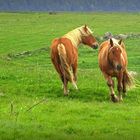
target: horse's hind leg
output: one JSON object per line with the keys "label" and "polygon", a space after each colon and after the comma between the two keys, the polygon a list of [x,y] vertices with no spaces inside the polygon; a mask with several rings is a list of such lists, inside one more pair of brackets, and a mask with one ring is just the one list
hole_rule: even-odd
{"label": "horse's hind leg", "polygon": [[61,75],[60,76],[62,83],[62,87],[64,95],[65,96],[67,96],[69,92],[67,85],[68,85],[68,80],[63,77],[65,76]]}
{"label": "horse's hind leg", "polygon": [[72,65],[72,67],[74,78],[75,83],[77,80],[77,63],[76,63]]}
{"label": "horse's hind leg", "polygon": [[123,78],[123,73],[121,72],[117,78],[118,82],[117,88],[118,90],[119,101],[123,101],[122,97],[122,93],[123,87],[122,88]]}
{"label": "horse's hind leg", "polygon": [[73,84],[75,88],[75,89],[79,89],[78,88],[76,84],[77,80],[77,61],[76,63],[72,65],[72,68],[74,79],[73,78],[74,82]]}
{"label": "horse's hind leg", "polygon": [[67,84],[68,86],[68,81],[62,74],[61,79],[63,83],[63,86],[64,96],[67,96],[69,91],[68,92]]}
{"label": "horse's hind leg", "polygon": [[53,59],[52,61],[53,63],[55,68],[58,73],[63,84],[62,86],[63,86],[64,95],[68,95],[68,91],[67,86],[68,82],[65,78],[64,80],[64,76],[62,72],[62,68],[61,70],[59,63],[58,65],[57,62],[56,63]]}
{"label": "horse's hind leg", "polygon": [[126,87],[125,78],[125,74],[123,74],[123,78],[122,82],[123,86],[123,92],[125,96],[127,95],[126,92]]}

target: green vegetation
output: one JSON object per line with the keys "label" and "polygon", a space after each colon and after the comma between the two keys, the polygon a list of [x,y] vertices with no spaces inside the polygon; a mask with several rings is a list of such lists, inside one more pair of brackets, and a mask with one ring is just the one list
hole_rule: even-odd
{"label": "green vegetation", "polygon": [[[115,104],[109,101],[109,92],[104,79],[98,67],[97,57],[98,51],[82,45],[79,49],[78,85],[80,91],[75,91],[69,83],[70,93],[69,97],[64,97],[62,92],[60,80],[50,61],[50,54],[49,47],[53,39],[62,35],[73,29],[86,23],[93,29],[96,36],[100,36],[109,31],[114,34],[127,33],[131,32],[136,33],[140,33],[140,13],[59,13],[55,15],[50,15],[46,13],[0,13],[0,140],[8,140],[45,139],[84,139],[103,139],[110,140],[108,139],[122,140],[127,139],[136,140],[140,139],[140,60],[140,38],[133,38],[125,40],[129,62],[128,69],[137,72],[136,78],[137,82],[135,87],[128,91],[128,96],[124,98],[124,102]],[[8,54],[16,54],[25,51],[33,51],[43,47],[48,48],[48,51],[37,52],[31,55],[20,56],[9,59]],[[43,99],[47,99],[46,100],[27,111],[32,106]]]}

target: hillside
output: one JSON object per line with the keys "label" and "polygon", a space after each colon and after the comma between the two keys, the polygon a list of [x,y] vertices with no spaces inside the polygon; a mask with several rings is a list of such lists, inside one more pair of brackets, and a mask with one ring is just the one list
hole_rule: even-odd
{"label": "hillside", "polygon": [[139,0],[101,0],[0,0],[0,11],[140,11],[140,4]]}

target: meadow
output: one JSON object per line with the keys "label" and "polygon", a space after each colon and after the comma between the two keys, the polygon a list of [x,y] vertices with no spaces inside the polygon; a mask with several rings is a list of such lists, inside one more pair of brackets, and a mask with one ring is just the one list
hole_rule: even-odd
{"label": "meadow", "polygon": [[94,36],[103,36],[105,32],[109,31],[113,34],[119,34],[140,33],[140,13],[57,13],[51,15],[47,13],[0,13],[0,14],[0,140],[26,140],[31,139],[38,140],[55,139],[53,140],[69,139],[116,140],[139,140],[140,138],[140,38],[129,38],[125,40],[126,48],[128,55],[128,70],[138,73],[135,76],[136,82],[134,87],[128,90],[128,94],[121,103],[112,103],[109,98],[109,91],[105,81],[99,69],[97,60],[98,50],[94,50],[81,44],[79,48],[78,83],[79,90],[77,92],[69,83],[70,93],[68,97],[63,97],[62,84],[50,60],[50,45],[52,40],[63,35],[69,31],[82,25],[87,24],[94,32]]}

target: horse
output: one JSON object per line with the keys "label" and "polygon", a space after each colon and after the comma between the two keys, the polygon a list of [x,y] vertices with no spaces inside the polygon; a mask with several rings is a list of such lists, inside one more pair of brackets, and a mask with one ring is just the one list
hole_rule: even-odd
{"label": "horse", "polygon": [[86,25],[79,27],[69,32],[63,36],[59,38],[57,38],[53,40],[50,49],[51,47],[51,59],[54,66],[59,75],[62,82],[63,86],[64,95],[68,95],[69,90],[68,92],[67,86],[68,82],[71,82],[75,88],[75,89],[79,89],[78,88],[76,84],[77,80],[77,74],[78,56],[78,46],[82,43],[91,47],[92,48],[96,49],[98,48],[98,44],[95,38],[92,34],[93,33],[91,29]]}
{"label": "horse", "polygon": [[[103,42],[100,46],[98,54],[98,61],[100,69],[103,74],[105,79],[106,79],[108,87],[109,87],[110,91],[110,96],[112,101],[114,102],[118,102],[123,101],[122,94],[123,92],[125,96],[126,94],[126,87],[132,85],[132,77],[128,72],[127,67],[128,63],[126,49],[125,50],[125,45],[122,40],[117,40],[113,38],[111,38],[108,40]],[[114,77],[117,79],[117,83],[118,97],[115,95],[114,88],[114,80],[111,78]]]}

